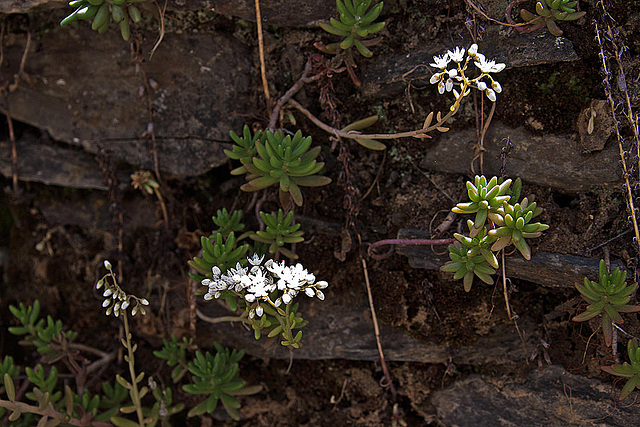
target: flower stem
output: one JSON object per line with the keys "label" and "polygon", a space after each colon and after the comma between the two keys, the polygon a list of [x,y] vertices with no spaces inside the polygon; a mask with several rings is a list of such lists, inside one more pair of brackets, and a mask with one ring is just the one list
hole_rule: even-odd
{"label": "flower stem", "polygon": [[125,310],[123,313],[125,332],[126,346],[128,353],[127,361],[129,366],[129,370],[131,378],[131,384],[132,388],[131,391],[133,404],[136,408],[136,413],[138,417],[139,424],[144,427],[144,416],[143,416],[140,396],[138,388],[135,369],[134,350],[131,344],[131,334],[129,328],[128,317]]}

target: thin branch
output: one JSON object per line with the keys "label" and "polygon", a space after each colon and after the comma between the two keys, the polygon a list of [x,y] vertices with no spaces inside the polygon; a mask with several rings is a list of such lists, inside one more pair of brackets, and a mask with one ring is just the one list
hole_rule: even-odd
{"label": "thin branch", "polygon": [[266,74],[266,69],[264,51],[264,43],[262,29],[262,24],[260,6],[260,0],[255,0],[256,17],[258,38],[259,51],[261,74],[262,84],[266,99],[268,104],[270,100],[270,96]]}
{"label": "thin branch", "polygon": [[15,402],[4,400],[0,400],[0,406],[14,412],[17,411],[21,413],[31,413],[54,419],[74,426],[85,426],[89,425],[100,426],[109,426],[112,424],[94,421],[89,422],[70,417],[69,415],[61,413],[50,407],[46,409],[42,409],[39,407],[20,402]]}
{"label": "thin branch", "polygon": [[159,12],[160,28],[159,33],[159,37],[155,44],[150,53],[149,60],[151,60],[155,52],[160,45],[164,37],[165,29],[164,18],[167,6],[167,0],[165,2],[163,9],[161,9],[157,2],[154,2]]}
{"label": "thin branch", "polygon": [[375,257],[373,250],[378,247],[386,245],[403,245],[407,246],[416,245],[440,245],[449,244],[453,243],[456,239],[451,238],[447,239],[390,239],[382,240],[372,243],[369,247],[368,252],[369,256]]}
{"label": "thin branch", "polygon": [[246,323],[248,322],[246,318],[239,316],[223,316],[214,318],[206,315],[199,309],[196,309],[196,313],[198,317],[202,320],[212,324],[222,323],[229,322],[239,322]]}
{"label": "thin branch", "polygon": [[381,380],[381,387],[389,387],[395,400],[396,391],[389,371],[385,361],[380,335],[380,332],[376,314],[369,280],[366,262],[364,258],[361,258],[367,292],[369,304],[371,312],[374,329],[374,332],[378,350],[381,366],[383,373],[383,377]]}
{"label": "thin branch", "polygon": [[274,131],[279,115],[280,111],[284,106],[306,83],[314,81],[320,78],[321,74],[309,77],[312,67],[311,59],[306,64],[303,72],[301,76],[285,93],[277,102],[272,111],[268,128]]}

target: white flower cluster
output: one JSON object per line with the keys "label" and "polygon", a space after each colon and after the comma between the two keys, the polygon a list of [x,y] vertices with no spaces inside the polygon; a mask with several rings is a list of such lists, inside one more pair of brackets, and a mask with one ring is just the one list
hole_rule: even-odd
{"label": "white flower cluster", "polygon": [[[490,74],[500,72],[505,68],[505,64],[501,63],[497,63],[493,60],[487,60],[484,55],[478,52],[478,46],[474,42],[468,50],[466,60],[465,58],[465,48],[456,47],[454,51],[449,50],[442,57],[434,56],[434,62],[429,65],[440,70],[431,77],[430,83],[434,84],[438,83],[438,90],[440,94],[453,91],[454,96],[458,99],[462,97],[454,87],[456,85],[461,87],[462,96],[467,96],[470,92],[469,87],[474,87],[485,93],[488,98],[495,103],[497,93],[503,92],[501,86]],[[469,79],[465,74],[468,64],[473,59],[476,67],[480,70],[481,74],[477,77],[473,79]],[[456,68],[447,69],[450,62],[456,63]]]}
{"label": "white flower cluster", "polygon": [[[125,293],[116,282],[115,276],[112,271],[112,267],[108,260],[104,260],[104,266],[110,272],[97,282],[96,289],[105,288],[103,295],[105,299],[101,307],[106,308],[106,315],[114,314],[117,318],[122,310],[124,311],[133,304],[131,315],[135,316],[139,310],[143,315],[146,314],[145,306],[149,305],[148,300]],[[108,283],[108,277],[112,278],[113,283]]]}
{"label": "white flower cluster", "polygon": [[[229,291],[244,298],[247,303],[251,304],[255,303],[249,313],[250,318],[256,316],[261,317],[265,310],[260,305],[261,300],[275,307],[285,304],[289,304],[299,292],[303,292],[310,297],[316,297],[323,301],[325,297],[321,290],[329,286],[326,281],[315,281],[315,276],[309,272],[299,263],[294,266],[285,266],[284,260],[280,263],[273,260],[267,260],[263,265],[264,255],[260,257],[256,254],[247,258],[251,267],[243,267],[238,263],[235,268],[229,268],[224,275],[217,266],[212,267],[213,279],[202,279],[202,285],[208,287],[208,291],[204,296],[205,301],[220,297],[224,291]],[[278,291],[277,297],[274,302],[271,298],[274,291]]]}

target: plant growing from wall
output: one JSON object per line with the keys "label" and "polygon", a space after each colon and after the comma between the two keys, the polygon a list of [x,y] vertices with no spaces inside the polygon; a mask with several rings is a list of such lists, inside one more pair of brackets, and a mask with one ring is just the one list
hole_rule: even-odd
{"label": "plant growing from wall", "polygon": [[239,264],[225,271],[213,266],[211,278],[204,279],[201,283],[206,289],[204,297],[206,301],[226,297],[230,310],[238,313],[238,317],[225,317],[217,319],[205,319],[213,323],[225,321],[240,321],[252,327],[257,340],[265,333],[269,338],[280,335],[282,346],[300,348],[303,331],[294,331],[305,326],[307,322],[297,314],[298,305],[293,302],[295,297],[302,292],[309,296],[324,300],[323,290],[329,285],[326,281],[319,281],[300,264],[293,266],[285,266],[284,260],[280,263],[270,260],[263,263],[264,257],[255,254],[247,259],[249,266],[245,267]]}
{"label": "plant growing from wall", "polygon": [[[139,23],[142,19],[141,10],[147,10],[147,4],[144,4],[150,0],[73,0],[69,2],[69,6],[77,8],[61,21],[60,25],[65,26],[77,21],[84,20],[91,21],[91,28],[101,34],[105,33],[108,29],[111,23],[114,22],[119,25],[122,38],[127,42],[130,37],[132,23]],[[154,9],[148,9],[149,12]]]}
{"label": "plant growing from wall", "polygon": [[627,350],[629,358],[629,362],[625,362],[621,364],[616,364],[601,367],[602,370],[613,375],[626,378],[628,379],[623,388],[619,397],[619,400],[623,400],[627,398],[635,388],[640,388],[640,348],[638,345],[638,340],[634,338],[627,342]]}
{"label": "plant growing from wall", "polygon": [[613,323],[620,324],[624,322],[620,313],[640,312],[640,306],[630,305],[631,295],[639,288],[637,283],[627,286],[626,281],[627,273],[617,268],[609,274],[605,261],[601,259],[599,267],[599,282],[594,282],[585,277],[583,284],[575,283],[575,287],[580,293],[583,299],[589,304],[585,311],[575,316],[572,320],[578,322],[587,321],[600,315],[601,323],[606,345],[611,346],[613,334]]}
{"label": "plant growing from wall", "polygon": [[293,211],[291,211],[285,216],[283,210],[279,209],[277,214],[268,214],[261,211],[259,215],[264,222],[266,227],[265,231],[259,231],[250,234],[251,239],[268,245],[268,253],[272,255],[277,260],[280,253],[291,259],[298,259],[298,255],[285,247],[283,245],[304,242],[303,231],[299,230],[300,224],[293,224]]}
{"label": "plant growing from wall", "polygon": [[577,0],[541,0],[536,2],[535,8],[537,15],[532,13],[525,9],[521,9],[520,14],[521,18],[528,23],[534,24],[541,20],[544,22],[528,30],[537,29],[545,24],[550,33],[557,37],[561,36],[563,32],[558,26],[556,21],[574,21],[586,15],[584,11],[577,12],[575,7],[579,4]]}
{"label": "plant growing from wall", "polygon": [[[264,132],[264,139],[256,136],[252,137],[245,127],[244,138],[237,137],[233,139],[238,144],[233,146],[233,151],[224,151],[231,158],[241,160],[249,182],[241,186],[241,190],[250,192],[264,189],[273,185],[278,185],[281,205],[285,208],[290,208],[292,202],[302,207],[303,199],[300,186],[313,187],[323,186],[330,183],[332,179],[317,174],[323,169],[325,163],[315,161],[321,150],[320,146],[311,149],[311,137],[303,137],[299,130],[293,137],[286,135],[281,131],[273,132],[268,130]],[[254,157],[249,157],[251,143],[253,143],[256,151]],[[236,173],[241,173],[242,169],[238,168]]]}
{"label": "plant growing from wall", "polygon": [[449,246],[449,256],[451,260],[440,268],[444,271],[454,273],[454,280],[463,279],[464,289],[469,293],[475,276],[490,285],[494,282],[491,276],[499,267],[498,260],[495,254],[513,244],[527,261],[531,258],[531,251],[526,240],[540,236],[550,226],[531,220],[543,211],[526,197],[516,204],[520,193],[521,183],[519,179],[511,190],[511,179],[503,180],[493,177],[488,182],[485,176],[476,176],[473,182],[469,181],[465,184],[470,202],[458,203],[451,211],[461,214],[475,214],[474,221],[468,220],[469,235],[453,234],[457,242]]}

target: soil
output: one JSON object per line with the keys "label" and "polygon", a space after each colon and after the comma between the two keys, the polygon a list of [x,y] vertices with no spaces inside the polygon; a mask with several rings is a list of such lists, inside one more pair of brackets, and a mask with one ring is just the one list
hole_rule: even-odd
{"label": "soil", "polygon": [[[79,334],[77,341],[116,352],[118,320],[99,315],[101,296],[92,286],[102,274],[102,260],[118,261],[117,230],[111,221],[109,196],[101,191],[58,187],[20,181],[21,194],[13,194],[11,177],[0,177],[0,184],[8,190],[0,194],[0,255],[8,260],[1,263],[0,311],[2,355],[11,354],[21,366],[35,364],[38,355],[20,346],[4,327],[15,323],[7,306],[39,299],[44,313],[62,321]],[[304,190],[304,206],[296,213],[339,228],[352,220],[348,239],[343,232],[309,231],[296,249],[304,266],[330,283],[326,296],[349,304],[366,298],[361,259],[368,243],[395,237],[400,229],[434,230],[444,219],[451,205],[449,197],[462,200],[467,177],[421,170],[422,145],[438,141],[400,140],[389,142],[387,152],[371,152],[350,141],[345,142],[350,158],[349,183],[360,198],[356,201],[341,178],[344,167],[326,134],[293,110],[284,111],[295,116],[295,126],[284,113],[283,127],[300,129],[324,145],[322,154],[331,186]],[[475,374],[523,379],[539,365],[530,346],[525,357],[512,363],[458,364],[387,361],[394,388],[381,386],[384,379],[379,361],[295,359],[288,373],[289,360],[246,355],[240,371],[249,384],[263,384],[264,392],[242,398],[242,421],[232,423],[219,408],[213,415],[187,420],[183,413],[172,418],[175,425],[308,426],[351,425],[449,425],[439,417],[430,397],[437,391]],[[171,333],[194,336],[201,348],[209,348],[189,326],[191,288],[186,261],[199,254],[199,237],[210,233],[215,210],[247,207],[254,195],[238,191],[240,181],[230,175],[232,162],[195,177],[164,177],[161,187],[171,219],[166,229],[157,201],[129,187],[123,187],[123,281],[129,291],[149,297],[152,314],[134,322],[138,364],[150,375],[169,379],[170,368],[151,355]],[[405,257],[395,254],[384,260],[366,259],[378,320],[423,341],[466,345],[506,322],[502,286],[475,283],[469,294],[443,272],[410,268]],[[494,116],[511,127],[523,126],[535,134],[548,133],[576,137],[579,116],[592,99],[605,99],[594,22],[594,2],[582,2],[588,19],[560,24],[580,59],[576,61],[507,69],[499,76],[504,92],[499,95]],[[624,262],[633,283],[638,262],[624,188],[593,185],[593,190],[576,194],[524,182],[523,194],[533,195],[544,211],[539,220],[552,227],[532,243],[533,251],[584,256],[599,259],[605,256]],[[577,291],[569,286],[549,288],[525,281],[511,280],[509,301],[515,314],[532,320],[538,341],[548,343],[548,359],[571,372],[611,383],[613,379],[598,367],[615,362],[597,331],[598,321],[579,323],[569,321],[580,304]],[[326,123],[335,117],[342,126],[375,113],[382,118],[370,131],[381,132],[420,128],[427,112],[447,107],[432,86],[416,87],[410,95],[380,99],[362,98],[345,71],[331,77],[332,94],[339,103],[332,117],[320,106],[321,85],[308,83],[296,98]],[[388,22],[373,59],[358,58],[357,75],[380,56],[409,52],[449,35],[468,34],[466,23],[475,20],[479,30],[488,23],[462,1],[437,2],[395,1],[382,17]],[[316,28],[268,27],[265,32],[267,69],[274,98],[283,94],[299,74],[307,57],[318,54],[312,42],[333,40]],[[631,102],[637,112],[640,105],[640,47],[632,36],[640,33],[640,19],[634,2],[619,2],[608,9],[629,48],[623,58]],[[218,28],[253,48],[258,44],[254,23],[222,16],[215,21]],[[451,123],[451,127],[476,127],[476,118],[471,100]],[[265,105],[256,52],[253,80],[254,105]],[[175,15],[204,32],[210,21],[191,11]],[[14,120],[16,139],[47,132]],[[640,336],[640,319],[629,313],[623,329],[632,336]],[[268,122],[266,109],[247,118],[247,123],[262,129]],[[270,191],[262,210],[278,208],[277,192]],[[191,397],[174,386],[174,401],[194,402]],[[122,361],[103,373],[104,379],[123,369]],[[250,211],[244,214],[248,229],[257,223]],[[621,123],[622,136],[630,138],[629,127]],[[23,21],[24,15],[10,15],[7,20]],[[167,36],[177,29],[172,17]],[[449,237],[458,227],[456,222],[445,234]],[[619,360],[628,360],[621,344]],[[8,139],[8,129],[2,128],[2,138]],[[488,7],[507,2],[486,2]]]}

